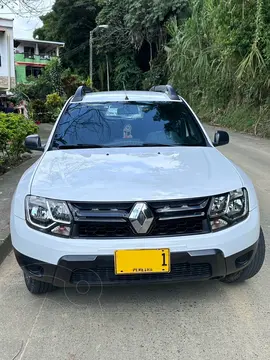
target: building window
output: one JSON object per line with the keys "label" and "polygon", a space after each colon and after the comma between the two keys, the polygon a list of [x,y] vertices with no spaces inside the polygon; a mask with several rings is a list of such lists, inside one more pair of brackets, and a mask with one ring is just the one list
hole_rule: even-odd
{"label": "building window", "polygon": [[32,76],[32,67],[27,66],[26,69],[26,77]]}
{"label": "building window", "polygon": [[25,58],[34,58],[34,48],[32,47],[24,47],[24,54]]}
{"label": "building window", "polygon": [[26,69],[26,77],[33,76],[37,78],[38,77],[42,74],[42,68],[38,67],[27,66]]}

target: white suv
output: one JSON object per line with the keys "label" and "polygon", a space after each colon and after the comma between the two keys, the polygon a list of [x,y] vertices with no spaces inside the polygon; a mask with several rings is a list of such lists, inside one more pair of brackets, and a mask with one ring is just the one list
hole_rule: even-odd
{"label": "white suv", "polygon": [[27,288],[33,293],[44,293],[58,287],[182,281],[216,279],[226,282],[242,281],[252,277],[261,269],[265,254],[265,244],[260,222],[258,202],[254,188],[250,180],[242,170],[222,155],[215,147],[229,143],[227,132],[217,131],[213,144],[195,114],[183,98],[177,95],[171,85],[153,87],[150,92],[94,92],[81,86],[63,108],[45,147],[42,147],[38,134],[27,137],[25,144],[30,149],[44,151],[43,156],[22,176],[13,199],[11,214],[11,237],[17,261],[23,270]]}

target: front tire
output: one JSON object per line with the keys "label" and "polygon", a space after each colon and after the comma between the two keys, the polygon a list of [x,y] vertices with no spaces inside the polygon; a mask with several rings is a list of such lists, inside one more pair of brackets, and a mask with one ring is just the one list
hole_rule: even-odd
{"label": "front tire", "polygon": [[228,275],[224,278],[220,280],[221,282],[228,283],[242,282],[251,278],[255,276],[260,270],[264,262],[265,256],[265,242],[264,235],[262,230],[261,228],[258,243],[258,247],[255,255],[253,259],[249,265],[245,268],[242,270],[232,274]]}
{"label": "front tire", "polygon": [[44,294],[50,292],[51,292],[56,289],[56,287],[49,283],[47,283],[37,280],[33,278],[28,274],[24,272],[24,278],[26,286],[30,293],[35,294]]}

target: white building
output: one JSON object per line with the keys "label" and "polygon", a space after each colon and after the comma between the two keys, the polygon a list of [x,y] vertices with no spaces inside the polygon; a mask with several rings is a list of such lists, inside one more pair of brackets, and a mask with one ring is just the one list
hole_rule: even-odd
{"label": "white building", "polygon": [[13,20],[11,19],[0,18],[0,94],[6,94],[9,90],[15,86],[15,75],[14,56],[14,52],[13,29]]}

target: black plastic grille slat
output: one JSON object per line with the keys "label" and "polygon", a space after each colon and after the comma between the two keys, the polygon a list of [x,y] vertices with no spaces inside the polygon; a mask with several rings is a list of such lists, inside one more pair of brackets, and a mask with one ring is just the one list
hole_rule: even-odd
{"label": "black plastic grille slat", "polygon": [[181,264],[173,264],[171,267],[171,272],[169,273],[138,274],[134,275],[115,275],[113,267],[103,267],[92,269],[77,269],[72,272],[70,282],[74,284],[78,284],[79,282],[98,283],[102,282],[119,283],[130,283],[140,281],[149,281],[176,280],[201,279],[207,279],[211,278],[212,274],[212,269],[210,264],[206,263],[191,264],[187,263]]}
{"label": "black plastic grille slat", "polygon": [[165,201],[153,201],[147,202],[152,209],[157,209],[161,208],[165,206],[168,206],[172,208],[176,208],[180,207],[184,205],[192,207],[195,206],[199,206],[209,199],[207,198],[196,198],[194,199],[181,200]]}
{"label": "black plastic grille slat", "polygon": [[[157,221],[152,228],[149,233],[142,236],[159,236],[178,235],[199,234],[205,232],[202,219],[194,218],[195,219],[178,220],[162,221]],[[99,238],[106,237],[132,237],[136,236],[130,225],[127,223],[95,223],[89,222],[91,223],[82,223],[77,225],[77,234],[81,237],[95,237]]]}
{"label": "black plastic grille slat", "polygon": [[[210,232],[209,226],[207,220],[207,211],[210,200],[209,198],[198,198],[194,199],[165,201],[151,201],[147,203],[153,213],[155,219],[152,226],[147,234],[137,234],[128,219],[128,216],[135,202],[121,203],[71,203],[70,206],[74,216],[75,222],[72,235],[73,237],[92,238],[109,238],[146,236],[172,236],[200,234]],[[157,209],[162,209],[162,212],[158,212]],[[203,215],[198,217],[198,213]]]}
{"label": "black plastic grille slat", "polygon": [[81,237],[98,237],[96,238],[103,237],[129,237],[133,235],[134,235],[128,223],[82,223],[77,226],[78,230],[78,235]]}
{"label": "black plastic grille slat", "polygon": [[130,202],[131,203],[89,203],[79,202],[77,203],[72,203],[71,205],[75,208],[79,210],[85,210],[98,209],[101,211],[107,211],[113,209],[124,210],[129,211],[132,207],[134,203]]}
{"label": "black plastic grille slat", "polygon": [[183,219],[163,221],[156,221],[151,231],[151,235],[153,236],[172,235],[177,235],[196,234],[204,232],[203,219],[201,218],[192,218],[190,219]]}

